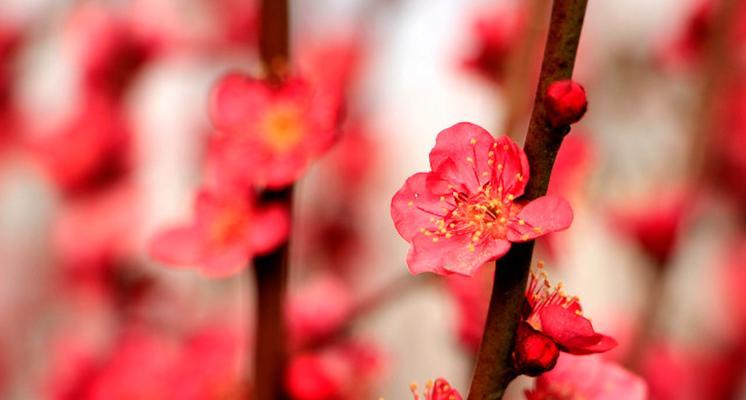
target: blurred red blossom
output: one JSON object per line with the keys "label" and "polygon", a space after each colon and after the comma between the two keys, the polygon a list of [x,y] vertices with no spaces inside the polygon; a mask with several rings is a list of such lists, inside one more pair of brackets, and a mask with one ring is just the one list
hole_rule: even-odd
{"label": "blurred red blossom", "polygon": [[130,140],[130,130],[118,104],[107,97],[91,93],[80,104],[60,125],[56,126],[46,136],[31,141],[31,147],[48,174],[64,193],[72,195],[91,192],[118,180],[128,171],[130,160],[129,144]]}
{"label": "blurred red blossom", "polygon": [[240,331],[224,324],[212,324],[200,328],[182,339],[160,335],[140,327],[128,327],[110,349],[80,339],[62,338],[55,347],[54,358],[46,388],[49,398],[57,400],[88,400],[163,399],[197,400],[240,399],[242,391],[238,375],[238,368],[242,343]]}
{"label": "blurred red blossom", "polygon": [[252,192],[231,187],[216,189],[202,189],[196,196],[194,207],[194,221],[190,224],[161,231],[150,242],[150,254],[159,261],[176,266],[198,266],[204,275],[217,277],[230,275],[246,267],[253,255],[264,254],[272,250],[287,238],[290,223],[288,211],[278,204],[256,205]]}
{"label": "blurred red blossom", "polygon": [[556,127],[570,125],[577,122],[583,117],[587,110],[588,105],[585,90],[581,85],[571,80],[554,81],[548,86],[546,91],[547,111],[548,118],[552,125]]}
{"label": "blurred red blossom", "polygon": [[562,355],[553,370],[543,374],[536,379],[535,387],[525,392],[527,400],[581,399],[588,400],[644,400],[648,398],[646,384],[641,378],[613,363],[605,360],[599,356],[580,357],[567,355]]}
{"label": "blurred red blossom", "polygon": [[425,385],[425,390],[422,395],[422,399],[417,392],[418,388],[417,384],[414,383],[410,385],[414,400],[461,400],[462,398],[458,391],[450,385],[448,381],[443,378],[437,378],[434,382],[430,381]]}
{"label": "blurred red blossom", "polygon": [[685,348],[667,343],[656,343],[647,350],[641,368],[642,373],[650,388],[650,398],[654,400],[673,399],[692,400],[705,398],[720,399],[733,399],[738,397],[742,375],[746,361],[743,353],[730,351],[726,348],[721,349],[713,348]]}
{"label": "blurred red blossom", "polygon": [[342,109],[349,90],[357,75],[364,52],[364,44],[359,34],[342,34],[329,39],[306,43],[299,46],[298,67],[300,72],[319,92],[316,96],[325,96],[324,100],[330,107]]}
{"label": "blurred red blossom", "polygon": [[332,275],[325,275],[320,277],[314,278],[298,291],[292,295],[287,303],[286,319],[291,342],[299,346],[321,340],[338,329],[341,325],[345,323],[352,310],[352,296],[347,286],[339,279]]}
{"label": "blurred red blossom", "polygon": [[482,337],[487,314],[492,284],[493,269],[482,266],[471,278],[458,275],[451,275],[446,279],[447,287],[455,302],[457,309],[457,331],[459,342],[475,355],[478,351]]}
{"label": "blurred red blossom", "polygon": [[510,9],[506,8],[480,14],[473,24],[473,36],[475,43],[474,50],[465,57],[462,62],[467,71],[472,71],[494,83],[501,84],[505,78],[508,61],[518,42],[526,24],[525,10],[518,8]]}
{"label": "blurred red blossom", "polygon": [[217,131],[213,150],[221,171],[229,177],[260,186],[278,188],[291,184],[302,176],[312,160],[321,155],[332,143],[335,137],[335,127],[338,110],[327,102],[305,82],[299,79],[289,79],[280,84],[275,85],[236,73],[231,73],[220,80],[212,92],[210,100],[210,116]]}
{"label": "blurred red blossom", "polygon": [[522,315],[526,324],[524,328],[540,332],[553,340],[561,351],[572,354],[581,355],[608,351],[617,345],[616,341],[611,337],[595,332],[590,321],[582,315],[582,309],[576,297],[569,297],[563,292],[561,283],[554,287],[550,284],[546,274],[539,263],[541,280],[535,271],[531,271],[526,291],[526,300]]}
{"label": "blurred red blossom", "polygon": [[553,196],[544,196],[525,204],[516,201],[523,193],[529,178],[528,164],[524,151],[505,135],[496,139],[481,127],[468,123],[459,123],[439,133],[430,157],[431,172],[416,174],[410,177],[392,199],[391,214],[399,234],[411,244],[407,260],[411,273],[432,272],[443,275],[456,274],[471,276],[482,264],[499,258],[507,252],[513,242],[524,242],[569,227],[573,216],[570,206],[564,199]]}
{"label": "blurred red blossom", "polygon": [[116,259],[131,254],[134,248],[133,228],[139,219],[140,210],[137,190],[131,184],[123,183],[106,190],[65,203],[53,230],[53,239],[60,262],[76,280],[86,277],[98,277],[114,264]]}
{"label": "blurred red blossom", "polygon": [[[611,217],[613,223],[617,230],[631,239],[660,267],[666,266],[676,246],[678,236],[682,225],[697,204],[697,196],[694,191],[683,188],[674,188],[667,190],[659,190],[647,198],[627,205],[612,212]],[[645,203],[645,207],[639,206]]]}
{"label": "blurred red blossom", "polygon": [[65,34],[66,43],[80,67],[84,89],[102,92],[115,98],[119,97],[130,84],[143,65],[153,53],[154,48],[135,33],[132,23],[126,18],[124,14],[113,8],[107,8],[98,3],[88,2],[81,6],[75,7],[67,22]]}
{"label": "blurred red blossom", "polygon": [[366,398],[370,395],[369,391],[382,369],[382,357],[375,348],[367,344],[358,342],[348,342],[339,344],[316,351],[308,351],[295,355],[290,361],[286,370],[285,383],[287,392],[295,400],[352,400]]}

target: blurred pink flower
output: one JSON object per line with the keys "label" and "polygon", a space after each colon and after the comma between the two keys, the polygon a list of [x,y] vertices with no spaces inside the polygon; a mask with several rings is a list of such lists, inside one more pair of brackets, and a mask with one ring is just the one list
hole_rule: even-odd
{"label": "blurred pink flower", "polygon": [[450,385],[448,381],[443,378],[438,378],[433,382],[431,381],[427,383],[421,398],[417,392],[418,388],[416,384],[410,385],[414,400],[462,400],[460,393],[455,388]]}
{"label": "blurred pink flower", "polygon": [[447,287],[454,299],[457,309],[457,317],[456,326],[460,343],[473,354],[476,354],[480,346],[487,314],[492,285],[492,277],[495,271],[491,268],[483,267],[478,269],[472,277],[466,277],[458,275],[452,275],[446,278]]}
{"label": "blurred pink flower", "polygon": [[312,161],[328,149],[335,137],[336,109],[317,96],[309,85],[298,79],[290,79],[277,86],[236,73],[231,73],[220,80],[212,92],[210,102],[210,116],[217,131],[213,149],[216,153],[215,157],[224,172],[254,185],[278,188],[291,184],[302,176]]}
{"label": "blurred pink flower", "polygon": [[650,387],[650,398],[654,400],[674,399],[691,400],[707,398],[718,399],[733,399],[737,398],[742,385],[742,374],[746,360],[743,352],[731,351],[726,348],[722,349],[704,348],[700,347],[689,349],[674,346],[670,343],[656,343],[647,350],[640,371]]}
{"label": "blurred pink flower", "polygon": [[519,40],[525,25],[525,11],[519,8],[511,9],[506,8],[480,14],[473,24],[472,33],[475,43],[474,50],[463,59],[463,65],[467,71],[472,71],[496,84],[502,84],[505,77],[508,61]]}
{"label": "blurred pink flower", "polygon": [[123,176],[129,167],[129,150],[130,132],[120,108],[117,103],[104,96],[90,94],[63,123],[47,136],[31,143],[32,148],[45,170],[56,184],[67,194],[73,195],[95,190],[114,182]]}
{"label": "blurred pink flower", "polygon": [[648,399],[646,384],[641,378],[613,363],[606,361],[599,356],[578,357],[562,354],[553,370],[543,374],[536,379],[535,387],[525,392],[527,400],[581,399],[586,400],[644,400]]}
{"label": "blurred pink flower", "polygon": [[360,343],[345,343],[316,351],[310,351],[297,354],[290,360],[286,372],[285,383],[286,389],[291,398],[295,400],[355,400],[370,397],[370,390],[381,370],[381,358],[376,349],[368,345]]}
{"label": "blurred pink flower", "polygon": [[298,291],[290,296],[287,306],[286,316],[289,335],[293,344],[299,346],[319,340],[334,332],[346,321],[352,310],[352,296],[346,285],[340,280],[332,275],[325,275],[320,277],[314,278]]}
{"label": "blurred pink flower", "polygon": [[153,53],[151,46],[135,35],[131,24],[119,10],[105,7],[99,3],[87,3],[74,8],[67,22],[64,37],[71,53],[80,67],[85,90],[99,91],[117,99],[131,83],[141,68]]}
{"label": "blurred pink flower", "polygon": [[150,243],[150,254],[159,261],[176,266],[199,266],[203,274],[216,277],[230,275],[245,268],[254,255],[267,253],[275,248],[287,238],[290,223],[288,211],[280,205],[270,204],[261,207],[257,206],[250,192],[233,188],[203,189],[196,196],[194,208],[194,220],[191,224],[165,230],[156,235]]}
{"label": "blurred pink flower", "polygon": [[[611,212],[612,221],[619,232],[626,235],[640,246],[651,259],[655,261],[657,266],[662,267],[666,265],[675,249],[680,228],[696,204],[697,198],[696,193],[682,188],[667,190],[658,190],[648,198]],[[647,206],[641,207],[641,203]]]}
{"label": "blurred pink flower", "polygon": [[55,247],[62,263],[76,269],[97,269],[110,264],[111,260],[132,250],[133,244],[132,230],[137,223],[139,215],[137,192],[132,185],[124,183],[104,191],[69,202],[65,204],[53,231]]}
{"label": "blurred pink flower", "polygon": [[482,264],[499,258],[507,252],[513,242],[528,241],[569,227],[573,215],[569,204],[561,197],[545,196],[524,204],[516,201],[523,193],[529,178],[528,163],[524,152],[510,138],[503,136],[496,139],[481,127],[468,123],[459,123],[439,133],[430,157],[431,172],[416,174],[410,177],[392,199],[391,214],[399,234],[411,244],[407,260],[411,273],[432,272],[443,275],[456,274],[471,276]]}
{"label": "blurred pink flower", "polygon": [[590,321],[582,315],[582,310],[577,297],[569,297],[563,292],[561,284],[552,287],[544,271],[541,271],[541,280],[535,271],[531,271],[526,292],[526,306],[522,312],[525,322],[533,329],[545,335],[553,340],[561,351],[572,354],[581,355],[608,351],[617,345],[616,341],[611,337],[595,332]]}

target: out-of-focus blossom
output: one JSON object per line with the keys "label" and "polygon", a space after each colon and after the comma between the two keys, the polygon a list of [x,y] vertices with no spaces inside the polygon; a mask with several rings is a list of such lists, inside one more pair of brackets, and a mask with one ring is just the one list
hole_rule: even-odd
{"label": "out-of-focus blossom", "polygon": [[497,259],[506,253],[513,242],[521,242],[535,239],[549,233],[566,229],[572,221],[572,210],[564,199],[553,196],[544,196],[526,204],[516,201],[523,193],[529,178],[528,163],[524,151],[505,135],[496,139],[481,127],[468,123],[459,123],[441,132],[430,155],[431,172],[416,174],[410,177],[392,199],[391,214],[399,234],[411,244],[407,262],[412,273],[431,272],[446,275],[455,273],[470,276],[484,263]]}
{"label": "out-of-focus blossom", "polygon": [[629,206],[612,212],[612,220],[617,230],[632,239],[660,267],[666,266],[675,249],[680,228],[696,204],[696,193],[683,189],[672,189],[674,190],[656,192],[651,198],[633,203]]}
{"label": "out-of-focus blossom", "polygon": [[11,23],[0,19],[0,150],[18,136],[17,128],[18,117],[16,108],[14,102],[14,86],[16,79],[17,66],[16,68],[17,55],[23,41],[23,34],[20,27],[15,26]]}
{"label": "out-of-focus blossom", "polygon": [[54,229],[54,241],[60,262],[67,267],[80,272],[97,270],[111,264],[112,260],[133,250],[132,230],[138,219],[138,203],[136,189],[126,183],[101,192],[93,194],[65,204]]}
{"label": "out-of-focus blossom", "polygon": [[711,143],[708,156],[715,179],[713,183],[715,189],[727,195],[734,205],[744,213],[744,204],[746,204],[746,187],[743,183],[746,179],[746,154],[742,150],[746,144],[746,80],[742,77],[731,79],[728,86],[713,108],[717,110],[716,134]]}
{"label": "out-of-focus blossom", "polygon": [[410,389],[412,392],[414,400],[461,400],[462,398],[459,392],[453,387],[449,383],[445,378],[437,378],[434,382],[430,381],[425,385],[425,389],[421,398],[418,392],[418,385],[414,383],[410,385]]}
{"label": "out-of-focus blossom", "polygon": [[96,348],[90,343],[66,339],[59,342],[46,389],[49,398],[57,400],[111,400],[142,399],[165,400],[172,399],[197,400],[240,399],[242,391],[238,365],[242,351],[240,331],[228,326],[217,324],[204,326],[182,341],[165,335],[158,335],[144,329],[131,327],[126,329],[121,337],[107,353],[100,345]]}
{"label": "out-of-focus blossom", "polygon": [[587,110],[588,105],[585,90],[581,85],[571,80],[564,80],[553,82],[548,86],[546,91],[547,111],[547,116],[552,125],[556,127],[571,125],[577,122],[583,117]]}
{"label": "out-of-focus blossom", "polygon": [[191,224],[168,229],[157,234],[150,243],[150,254],[159,261],[176,266],[198,266],[203,274],[210,276],[225,276],[235,273],[245,267],[254,255],[267,253],[275,248],[287,238],[290,223],[288,212],[284,207],[274,204],[258,206],[249,191],[226,187],[219,189],[202,189],[195,198],[194,219]]}
{"label": "out-of-focus blossom", "polygon": [[715,2],[708,0],[701,0],[696,3],[690,15],[689,15],[680,31],[672,40],[661,47],[657,55],[658,59],[666,66],[675,67],[680,67],[688,65],[697,60],[701,56],[711,31],[712,20]]}
{"label": "out-of-focus blossom", "polygon": [[334,146],[329,152],[325,160],[325,164],[334,174],[338,186],[337,190],[339,196],[354,196],[365,183],[376,165],[376,161],[378,154],[378,144],[367,131],[363,123],[358,120],[347,125]]}
{"label": "out-of-focus blossom", "polygon": [[126,173],[129,167],[129,145],[130,135],[128,127],[117,104],[103,96],[91,95],[86,98],[68,118],[45,137],[33,142],[31,146],[46,171],[55,183],[67,194],[78,194],[93,191],[116,181]]}
{"label": "out-of-focus blossom", "polygon": [[480,346],[487,314],[492,284],[493,269],[482,267],[471,277],[455,275],[450,276],[446,279],[447,287],[455,301],[457,309],[457,330],[460,343],[466,347],[472,354],[476,354]]}
{"label": "out-of-focus blossom", "polygon": [[295,400],[323,400],[330,399],[351,400],[371,397],[370,391],[382,368],[380,355],[374,347],[360,343],[345,343],[317,351],[309,351],[295,355],[290,361],[286,370],[285,385],[288,394]]}
{"label": "out-of-focus blossom", "polygon": [[170,398],[184,400],[200,400],[205,399],[236,400],[245,398],[246,385],[242,385],[240,366],[246,350],[244,345],[242,330],[221,323],[204,326],[185,340],[178,360],[173,367],[173,376],[167,384],[170,391]]}
{"label": "out-of-focus blossom", "polygon": [[531,271],[527,288],[525,306],[522,312],[525,322],[533,329],[540,332],[553,340],[561,351],[572,354],[581,355],[608,351],[616,346],[616,341],[611,337],[595,332],[590,321],[582,315],[582,309],[576,297],[569,297],[563,292],[561,283],[554,287],[550,284],[545,272],[541,270],[541,280],[535,271]]}
{"label": "out-of-focus blossom", "polygon": [[738,397],[743,369],[746,362],[744,355],[737,352],[723,351],[724,349],[706,349],[702,348],[690,349],[672,346],[671,344],[656,344],[647,351],[640,371],[647,382],[650,389],[650,398],[654,400],[673,399],[692,400],[705,398],[720,399],[732,399]]}
{"label": "out-of-focus blossom", "polygon": [[482,14],[475,21],[473,28],[473,35],[475,42],[475,49],[463,59],[463,64],[466,69],[474,72],[494,83],[501,84],[505,78],[508,61],[519,40],[525,25],[525,10],[518,9],[502,9]]}
{"label": "out-of-focus blossom", "polygon": [[313,43],[309,43],[300,46],[299,63],[300,73],[318,90],[317,96],[325,96],[324,101],[331,107],[343,109],[346,96],[357,74],[364,49],[361,37],[351,34]]}
{"label": "out-of-focus blossom", "polygon": [[101,91],[115,98],[119,97],[130,84],[140,69],[151,55],[153,48],[135,35],[130,24],[123,14],[96,3],[87,3],[80,7],[76,7],[67,22],[65,34],[66,43],[81,69],[83,86],[86,90]]}
{"label": "out-of-focus blossom", "polygon": [[[585,136],[574,133],[565,137],[556,158],[550,179],[547,194],[564,197],[573,202],[582,199],[583,189],[587,182],[595,158],[594,149]],[[548,257],[554,257],[562,247],[565,238],[570,230],[545,236],[538,240]]]}
{"label": "out-of-focus blossom", "polygon": [[352,309],[352,296],[345,284],[331,274],[314,279],[296,293],[291,296],[287,304],[287,311],[286,315],[289,334],[293,343],[300,345],[324,338],[344,324]]}
{"label": "out-of-focus blossom", "polygon": [[579,400],[644,400],[648,399],[646,384],[642,379],[621,367],[598,356],[579,357],[567,355],[562,355],[553,370],[543,374],[536,379],[534,388],[526,391],[526,399],[531,400],[552,400],[556,399]]}
{"label": "out-of-focus blossom", "polygon": [[744,287],[746,287],[746,238],[742,238],[728,248],[724,257],[719,287],[722,288],[721,306],[728,318],[727,319],[732,325],[729,330],[730,340],[741,343],[746,352],[746,298],[744,295]]}
{"label": "out-of-focus blossom", "polygon": [[211,95],[210,106],[210,116],[217,130],[214,147],[215,157],[223,173],[242,181],[261,186],[277,188],[289,185],[302,176],[312,161],[329,148],[335,136],[336,110],[317,96],[309,85],[298,79],[290,79],[277,86],[236,73],[231,73],[218,82]]}

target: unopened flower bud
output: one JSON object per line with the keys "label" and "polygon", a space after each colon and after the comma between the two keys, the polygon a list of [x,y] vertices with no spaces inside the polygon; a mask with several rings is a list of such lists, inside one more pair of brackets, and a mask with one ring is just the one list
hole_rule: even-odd
{"label": "unopened flower bud", "polygon": [[557,127],[570,125],[580,120],[587,110],[587,99],[585,89],[579,84],[571,80],[564,80],[551,83],[548,87],[546,95],[547,107],[547,115],[552,126]]}
{"label": "unopened flower bud", "polygon": [[559,350],[553,340],[540,332],[535,330],[529,325],[522,322],[518,329],[514,353],[514,359],[517,372],[523,374],[534,377],[553,369],[559,356]]}

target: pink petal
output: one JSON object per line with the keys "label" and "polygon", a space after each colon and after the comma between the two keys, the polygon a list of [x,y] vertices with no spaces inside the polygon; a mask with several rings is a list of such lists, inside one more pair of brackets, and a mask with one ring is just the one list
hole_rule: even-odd
{"label": "pink petal", "polygon": [[155,259],[163,263],[180,266],[196,264],[199,260],[202,247],[201,238],[197,229],[193,227],[180,227],[163,231],[154,236],[149,245],[149,254]]}
{"label": "pink petal", "polygon": [[[481,185],[488,182],[493,173],[493,167],[488,162],[488,153],[493,150],[494,139],[485,129],[470,123],[462,122],[440,132],[437,137],[435,146],[430,153],[430,162],[432,171],[440,171],[444,178],[457,185],[464,185],[471,193],[476,192]],[[452,168],[442,169],[443,164],[448,160],[452,161]]]}
{"label": "pink petal", "polygon": [[248,266],[251,256],[246,246],[241,243],[237,243],[223,246],[216,246],[206,251],[201,261],[202,265],[201,271],[203,275],[216,278],[230,276],[240,271]]}
{"label": "pink petal", "polygon": [[259,110],[263,110],[271,95],[270,91],[262,82],[242,74],[234,72],[223,77],[213,89],[210,95],[209,114],[213,123],[218,129],[232,131],[240,128],[250,122]]}
{"label": "pink petal", "polygon": [[274,249],[287,239],[290,229],[290,218],[286,209],[279,205],[270,205],[261,210],[257,210],[248,229],[249,242],[255,254],[264,254]]}
{"label": "pink petal", "polygon": [[514,142],[508,136],[502,136],[497,138],[493,146],[494,156],[494,166],[495,170],[492,181],[493,186],[498,188],[502,186],[506,194],[511,194],[516,198],[522,195],[526,185],[530,177],[530,173],[527,159],[524,151]]}
{"label": "pink petal", "polygon": [[531,240],[549,233],[563,230],[569,227],[573,219],[573,213],[571,207],[563,198],[554,196],[544,196],[530,202],[508,223],[507,239],[512,242],[517,242]]}
{"label": "pink petal", "polygon": [[440,201],[441,193],[433,193],[433,186],[432,179],[428,183],[429,173],[418,173],[408,178],[404,185],[394,196],[391,203],[391,215],[398,233],[407,241],[412,242],[416,236],[421,235],[420,229],[434,227],[433,218],[439,218],[445,214],[444,203]]}
{"label": "pink petal", "polygon": [[[442,237],[435,242],[432,237],[421,235],[416,236],[412,243],[413,247],[409,253],[407,260],[410,271],[414,274],[425,272],[431,272],[442,275],[457,274],[467,276],[473,276],[477,269],[485,263],[496,259],[505,254],[510,247],[510,243],[502,240],[485,239],[478,243],[472,243],[470,233],[461,235],[455,235],[447,239]],[[470,244],[474,245],[474,251],[470,251]]]}
{"label": "pink petal", "polygon": [[544,307],[539,312],[541,323],[541,331],[554,340],[562,350],[572,354],[586,354],[603,352],[613,349],[617,344],[613,338],[595,332],[590,321],[582,316],[555,304]]}

